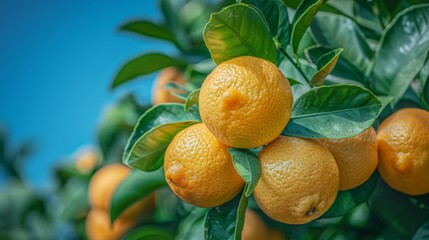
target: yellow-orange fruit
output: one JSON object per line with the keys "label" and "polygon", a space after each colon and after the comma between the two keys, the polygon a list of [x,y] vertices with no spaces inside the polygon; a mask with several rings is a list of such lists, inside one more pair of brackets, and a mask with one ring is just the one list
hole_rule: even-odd
{"label": "yellow-orange fruit", "polygon": [[124,233],[134,225],[134,222],[130,221],[123,221],[122,219],[118,219],[112,226],[110,220],[108,213],[100,209],[92,209],[88,214],[86,221],[86,233],[89,240],[115,240],[119,239]]}
{"label": "yellow-orange fruit", "polygon": [[95,168],[99,161],[99,154],[93,149],[81,149],[76,155],[77,161],[76,159],[75,166],[76,168],[80,173],[85,174],[89,173],[91,171]]}
{"label": "yellow-orange fruit", "polygon": [[186,81],[181,72],[173,67],[168,67],[161,71],[156,79],[153,84],[152,95],[152,105],[156,105],[158,104],[172,102],[176,102],[183,103],[183,100],[179,98],[172,94],[172,92],[177,93],[183,93],[182,91],[174,89],[166,89],[165,86],[171,82],[176,83],[181,85],[185,85]]}
{"label": "yellow-orange fruit", "polygon": [[180,198],[189,203],[201,207],[211,207],[220,205],[230,200],[239,193],[245,182],[236,171],[233,165],[231,156],[228,151],[227,146],[218,141],[209,131],[203,123],[190,126],[177,134],[169,145],[166,151],[164,165],[165,176],[169,186]]}
{"label": "yellow-orange fruit", "polygon": [[339,174],[338,167],[334,158],[327,148],[314,140],[281,136],[269,144],[260,152],[259,156],[261,167],[261,176],[254,191],[254,196],[256,201],[262,210],[271,218],[278,221],[289,224],[301,224],[309,222],[317,218],[328,210],[333,203],[337,195],[339,188]]}
{"label": "yellow-orange fruit", "polygon": [[262,240],[267,239],[269,234],[269,230],[264,221],[260,218],[258,214],[252,210],[248,209],[247,208],[245,215],[245,220],[242,232],[242,240]]}
{"label": "yellow-orange fruit", "polygon": [[202,120],[217,139],[223,143],[231,147],[242,148],[251,148],[260,146],[268,143],[278,137],[289,121],[293,99],[290,85],[287,79],[275,65],[268,61],[259,58],[248,56],[234,58],[222,63],[215,68],[205,80],[201,88],[199,99],[199,107]]}
{"label": "yellow-orange fruit", "polygon": [[[97,171],[93,176],[90,182],[89,189],[89,198],[91,207],[102,210],[108,213],[110,208],[110,204],[112,197],[114,193],[117,188],[121,183],[128,175],[131,171],[131,169],[122,164],[116,163],[105,166]],[[155,202],[154,198],[154,194],[150,194],[150,195],[138,201],[132,205],[127,208],[120,216],[123,219],[132,219],[134,220],[143,218],[145,214],[146,214],[153,210]]]}
{"label": "yellow-orange fruit", "polygon": [[372,126],[360,134],[351,138],[341,139],[319,139],[319,142],[330,150],[336,161],[339,169],[340,177],[340,191],[352,189],[357,187],[368,180],[377,167],[378,161],[377,134]]}
{"label": "yellow-orange fruit", "polygon": [[391,187],[406,194],[413,195],[420,195],[429,193],[429,112],[421,109],[406,108],[398,111],[390,116],[382,123],[378,129],[377,135],[379,148],[378,152],[380,161],[378,169],[383,180]]}

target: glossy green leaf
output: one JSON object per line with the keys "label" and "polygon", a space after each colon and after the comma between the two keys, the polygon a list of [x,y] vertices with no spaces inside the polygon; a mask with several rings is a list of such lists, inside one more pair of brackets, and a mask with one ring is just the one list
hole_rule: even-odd
{"label": "glossy green leaf", "polygon": [[420,98],[422,101],[427,107],[429,110],[429,59],[427,59],[419,74],[420,85],[419,94]]}
{"label": "glossy green leaf", "polygon": [[219,64],[230,59],[241,56],[253,56],[265,59],[276,64],[276,49],[268,28],[259,12],[249,5],[243,4],[234,4],[217,13],[212,14],[204,30],[204,40],[208,48],[215,63]]}
{"label": "glossy green leaf", "polygon": [[207,209],[201,208],[194,208],[188,215],[181,220],[179,224],[177,233],[175,237],[176,240],[199,240],[204,239],[204,232],[205,216],[207,212]]}
{"label": "glossy green leaf", "polygon": [[[350,63],[341,55],[339,55],[335,68],[333,68],[330,74],[336,78],[342,79],[351,80],[362,83],[364,78],[362,73],[361,73]],[[336,49],[316,45],[315,46],[311,46],[305,49],[305,55],[308,60],[317,66],[317,60],[324,55],[335,50]]]}
{"label": "glossy green leaf", "polygon": [[374,66],[371,73],[370,79],[373,90],[377,93],[384,95],[389,95],[395,97],[395,103],[402,97],[414,78],[420,71],[424,64],[428,54],[429,48],[429,3],[423,5],[415,6],[407,9],[396,16],[394,20],[390,23],[383,34],[376,56]]}
{"label": "glossy green leaf", "polygon": [[245,214],[248,202],[248,197],[245,196],[244,191],[230,201],[220,206],[213,208],[207,212],[205,219],[204,230],[205,228],[205,240],[215,240],[219,239],[232,240],[240,240],[245,218]]}
{"label": "glossy green leaf", "polygon": [[369,202],[371,210],[376,214],[379,219],[402,235],[402,238],[411,239],[417,230],[423,223],[429,219],[429,209],[425,208],[420,208],[419,206],[412,203],[412,198],[405,194],[396,191],[390,188],[385,182],[380,179],[371,197]]}
{"label": "glossy green leaf", "polygon": [[110,205],[110,212],[111,222],[113,222],[128,208],[138,201],[142,199],[148,195],[152,192],[159,188],[167,185],[164,174],[163,170],[159,168],[159,170],[151,172],[144,172],[136,170],[132,172],[125,179],[114,192]]}
{"label": "glossy green leaf", "polygon": [[315,18],[311,26],[311,29],[316,40],[320,44],[326,47],[333,48],[343,48],[344,50],[341,56],[345,58],[350,63],[363,75],[369,70],[373,53],[366,40],[364,35],[356,24],[350,19],[344,16],[325,12],[320,12]]}
{"label": "glossy green leaf", "polygon": [[382,103],[382,106],[379,111],[379,116],[383,110],[388,106],[389,106],[389,105],[394,99],[393,97],[389,96],[377,96],[378,100]]}
{"label": "glossy green leaf", "polygon": [[114,88],[120,85],[130,81],[137,77],[146,75],[162,69],[171,66],[180,66],[182,67],[186,65],[186,63],[179,59],[176,59],[160,53],[150,53],[138,57],[127,62],[120,70],[116,76],[113,82],[111,87]]}
{"label": "glossy green leaf", "polygon": [[343,191],[339,191],[337,197],[335,201],[328,211],[324,214],[323,214],[321,218],[330,218],[343,216],[359,205],[369,200],[370,197],[377,183],[379,177],[377,173],[374,173],[367,181],[358,187],[351,190]]}
{"label": "glossy green leaf", "polygon": [[342,48],[339,48],[325,54],[320,57],[317,61],[317,71],[310,81],[310,85],[315,86],[320,86],[324,84],[324,80],[329,73],[333,70],[336,65],[340,55],[343,50]]}
{"label": "glossy green leaf", "polygon": [[428,220],[420,227],[414,235],[412,239],[413,240],[425,240],[429,239],[429,220]]}
{"label": "glossy green leaf", "polygon": [[300,96],[295,102],[292,111],[291,119],[282,134],[310,138],[327,138],[336,139],[353,137],[366,129],[373,124],[382,105],[378,99],[368,90],[356,85],[338,84],[340,85],[325,86],[314,88]]}
{"label": "glossy green leaf", "polygon": [[290,85],[293,86],[298,84],[302,85],[302,83],[297,80],[294,79],[289,77],[290,78],[287,78],[289,82]]}
{"label": "glossy green leaf", "polygon": [[298,7],[292,22],[291,44],[294,51],[297,55],[299,46],[301,39],[305,33],[312,22],[318,11],[323,2],[322,0],[303,0]]}
{"label": "glossy green leaf", "polygon": [[123,155],[123,162],[130,167],[137,168],[144,171],[151,171],[155,170],[161,166],[163,162],[163,155],[168,145],[177,133],[185,128],[197,123],[200,121],[197,109],[188,109],[188,111],[184,111],[184,104],[170,103],[168,104],[161,104],[149,109],[146,113],[142,115],[138,122],[135,126],[134,130],[129,139]]}
{"label": "glossy green leaf", "polygon": [[260,171],[260,165],[258,157],[250,151],[246,149],[227,148],[233,159],[233,163],[236,170],[243,179],[246,182],[247,186],[244,193],[246,197],[250,196],[257,184],[259,180],[261,172]]}
{"label": "glossy green leaf", "polygon": [[165,26],[151,22],[152,21],[143,20],[140,20],[136,21],[130,22],[122,26],[121,25],[121,30],[124,30],[132,32],[146,36],[159,39],[165,40],[173,43],[176,44],[176,41],[173,35],[169,29]]}
{"label": "glossy green leaf", "polygon": [[191,107],[199,102],[199,97],[200,89],[197,89],[193,91],[187,96],[184,109],[187,110]]}
{"label": "glossy green leaf", "polygon": [[289,43],[290,39],[290,28],[291,28],[288,15],[287,7],[285,3],[281,0],[272,0],[268,1],[264,0],[245,0],[244,2],[252,5],[256,7],[261,11],[267,22],[271,33],[272,37],[276,37],[279,42],[282,46],[286,47]]}
{"label": "glossy green leaf", "polygon": [[173,240],[175,239],[173,234],[167,231],[163,228],[158,226],[145,225],[134,229],[126,234],[123,238],[123,240],[138,240],[147,239],[166,240]]}

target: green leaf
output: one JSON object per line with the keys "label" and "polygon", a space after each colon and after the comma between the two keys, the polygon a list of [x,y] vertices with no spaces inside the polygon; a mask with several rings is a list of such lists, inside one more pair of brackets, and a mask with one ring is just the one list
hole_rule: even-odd
{"label": "green leaf", "polygon": [[111,222],[114,222],[124,211],[135,203],[147,196],[152,192],[162,187],[167,185],[165,179],[163,169],[158,170],[153,172],[143,172],[136,170],[131,172],[119,186],[115,191],[112,198],[110,206],[110,212]]}
{"label": "green leaf", "polygon": [[344,16],[325,12],[320,12],[315,18],[311,26],[311,29],[316,40],[321,45],[330,48],[343,48],[344,50],[341,56],[345,58],[350,63],[363,75],[369,70],[373,53],[366,40],[364,35],[356,24],[350,19]]}
{"label": "green leaf", "polygon": [[150,37],[164,40],[177,44],[175,39],[173,35],[169,29],[165,26],[158,24],[156,24],[150,21],[144,20],[140,20],[136,21],[130,22],[120,27],[122,28],[119,29],[132,32],[146,36]]}
{"label": "green leaf", "polygon": [[369,204],[371,209],[379,219],[390,227],[396,230],[404,238],[411,239],[417,230],[423,223],[429,219],[429,209],[420,207],[412,202],[412,198],[405,194],[396,191],[390,188],[385,182],[380,179],[370,199]]}
{"label": "green leaf", "polygon": [[137,77],[146,75],[162,69],[171,66],[179,66],[183,67],[187,64],[181,60],[169,57],[169,56],[159,53],[150,53],[138,57],[127,62],[120,70],[116,76],[111,87],[114,88],[120,85],[130,81]]}
{"label": "green leaf", "polygon": [[125,240],[136,240],[147,239],[168,240],[174,240],[174,235],[164,229],[164,228],[157,226],[144,225],[127,233],[123,238]]}
{"label": "green leaf", "polygon": [[310,138],[327,138],[336,139],[352,137],[360,133],[372,125],[378,115],[379,110],[382,106],[379,100],[368,90],[356,85],[338,84],[339,85],[325,86],[314,88],[300,96],[295,102],[292,111],[292,116],[288,124],[282,134]]}
{"label": "green leaf", "polygon": [[378,100],[382,103],[382,107],[380,108],[378,116],[379,115],[380,115],[385,108],[394,100],[394,98],[390,96],[377,96]]}
{"label": "green leaf", "polygon": [[377,51],[373,69],[370,76],[371,86],[375,92],[384,95],[389,95],[395,97],[395,103],[404,95],[411,82],[420,71],[424,64],[428,54],[429,48],[429,3],[417,6],[413,6],[398,14],[393,21],[389,24],[384,32]]}
{"label": "green leaf", "polygon": [[207,209],[194,207],[192,211],[185,217],[180,221],[175,239],[180,240],[199,240],[204,239],[204,226],[205,216],[207,212]]}
{"label": "green leaf", "polygon": [[164,0],[160,0],[160,7],[168,27],[173,34],[178,44],[178,48],[183,52],[187,52],[191,50],[191,45],[190,41],[187,36],[185,28],[186,28],[180,16],[182,4],[182,1]]}
{"label": "green leaf", "polygon": [[292,23],[291,44],[294,51],[297,56],[299,46],[301,39],[305,33],[312,22],[318,11],[323,2],[322,0],[303,0],[297,9],[294,17]]}
{"label": "green leaf", "polygon": [[419,74],[420,84],[420,90],[419,94],[422,101],[428,108],[429,110],[429,59],[427,59]]}
{"label": "green leaf", "polygon": [[188,109],[188,111],[184,111],[184,105],[176,103],[169,103],[155,106],[142,115],[135,127],[134,130],[129,139],[123,155],[123,162],[130,167],[137,168],[144,171],[152,171],[158,169],[163,163],[163,156],[165,151],[169,144],[176,134],[187,127],[200,122],[198,111],[195,109]]}
{"label": "green leaf", "polygon": [[429,239],[429,220],[428,220],[419,228],[413,237],[412,240],[425,240]]}
{"label": "green leaf", "polygon": [[324,84],[324,80],[329,73],[333,70],[336,65],[336,64],[341,53],[344,49],[340,48],[339,48],[325,54],[320,57],[317,61],[317,71],[316,73],[310,81],[310,85],[315,86],[320,86]]}
{"label": "green leaf", "polygon": [[[350,63],[346,60],[343,56],[339,55],[335,68],[333,68],[330,74],[337,78],[351,80],[358,82],[363,82],[363,75]],[[335,50],[336,49],[316,45],[315,46],[311,46],[305,49],[305,55],[307,59],[311,62],[316,65],[319,58],[326,54]]]}
{"label": "green leaf", "polygon": [[[204,230],[205,228],[205,240],[215,240],[219,239],[232,240],[240,240],[245,218],[245,214],[248,202],[248,197],[246,197],[243,190],[243,192],[230,201],[220,206],[213,208],[207,212],[205,219]],[[245,188],[248,186],[246,184]]]}
{"label": "green leaf", "polygon": [[321,218],[330,218],[343,216],[359,205],[367,201],[370,197],[377,183],[379,177],[377,173],[373,173],[373,175],[364,183],[358,187],[351,190],[343,191],[338,192],[337,198],[333,204],[330,208]]}
{"label": "green leaf", "polygon": [[189,109],[191,107],[199,102],[199,97],[200,89],[197,89],[193,91],[187,96],[184,109],[185,111]]}
{"label": "green leaf", "polygon": [[302,83],[297,80],[296,80],[292,78],[287,78],[291,86],[298,85],[296,84],[302,85]]}
{"label": "green leaf", "polygon": [[282,46],[286,47],[290,40],[290,24],[286,4],[281,0],[272,0],[268,1],[264,0],[245,0],[244,2],[252,5],[258,8],[262,13],[267,21],[272,37],[276,37]]}
{"label": "green leaf", "polygon": [[276,50],[274,42],[270,36],[269,30],[260,13],[253,8],[245,4],[234,4],[217,13],[212,14],[204,30],[204,40],[207,46],[215,63],[219,64],[230,59],[241,56],[253,56],[265,59],[276,64]]}
{"label": "green leaf", "polygon": [[228,148],[228,150],[231,155],[233,159],[233,163],[236,170],[246,183],[247,186],[244,193],[246,197],[249,197],[255,188],[260,177],[260,164],[257,156],[248,150],[244,149]]}

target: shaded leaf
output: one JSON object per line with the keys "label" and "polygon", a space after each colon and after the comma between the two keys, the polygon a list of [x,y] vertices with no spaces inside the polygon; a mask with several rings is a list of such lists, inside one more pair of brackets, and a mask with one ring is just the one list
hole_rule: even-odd
{"label": "shaded leaf", "polygon": [[164,40],[177,44],[175,39],[173,35],[169,29],[165,26],[151,22],[152,21],[143,20],[140,20],[136,21],[130,22],[122,26],[121,25],[121,30],[124,30],[132,32],[146,36]]}
{"label": "shaded leaf", "polygon": [[380,45],[377,51],[373,69],[370,76],[371,85],[374,91],[382,95],[389,95],[394,97],[396,102],[403,96],[409,86],[424,64],[429,50],[429,3],[424,5],[414,6],[398,14],[392,22],[387,27],[380,41]]}
{"label": "shaded leaf", "polygon": [[187,96],[184,109],[185,111],[187,110],[194,105],[198,103],[199,99],[199,97],[200,89],[197,89],[193,91]]}
{"label": "shaded leaf", "polygon": [[272,37],[276,37],[279,42],[282,46],[286,47],[289,43],[290,39],[290,25],[287,8],[286,4],[281,0],[272,0],[268,1],[264,0],[245,0],[244,2],[252,5],[256,7],[261,11],[267,22],[271,33]]}
{"label": "shaded leaf", "polygon": [[338,84],[339,85],[325,86],[314,88],[300,96],[295,102],[292,111],[292,116],[288,124],[282,134],[310,138],[329,138],[336,139],[352,137],[360,133],[372,125],[378,115],[379,110],[382,106],[379,100],[368,90],[356,85]]}
{"label": "shaded leaf", "polygon": [[348,18],[340,15],[324,12],[320,12],[315,18],[315,19],[311,25],[311,29],[316,40],[321,45],[331,48],[343,48],[344,50],[341,56],[345,58],[350,63],[363,75],[367,72],[371,64],[373,53],[366,40],[364,35],[356,24]]}
{"label": "shaded leaf", "polygon": [[227,148],[233,159],[233,163],[236,170],[246,183],[247,186],[244,193],[246,197],[250,196],[257,184],[259,180],[261,172],[260,171],[260,165],[258,157],[250,151],[246,149]]}
{"label": "shaded leaf", "polygon": [[230,59],[241,56],[253,56],[265,59],[276,64],[276,49],[273,41],[270,35],[269,30],[262,17],[254,8],[244,4],[235,4],[225,8],[218,13],[212,14],[204,30],[204,40],[208,48],[215,63],[219,64]]}
{"label": "shaded leaf", "polygon": [[301,39],[308,28],[312,22],[318,11],[323,2],[322,0],[303,0],[298,7],[292,22],[291,44],[295,53],[297,55],[299,46]]}
{"label": "shaded leaf", "polygon": [[339,48],[325,54],[320,57],[317,61],[317,71],[316,73],[310,81],[310,85],[315,86],[319,86],[323,85],[324,81],[324,80],[329,73],[333,70],[343,49]]}
{"label": "shaded leaf", "polygon": [[241,235],[242,229],[244,224],[245,216],[248,200],[243,191],[232,200],[220,206],[213,208],[207,212],[205,219],[204,230],[205,228],[205,239],[208,240],[222,239],[229,240],[241,240]]}
{"label": "shaded leaf", "polygon": [[197,109],[188,109],[188,111],[184,111],[184,105],[176,103],[169,103],[167,104],[160,104],[150,109],[140,117],[139,121],[135,126],[134,130],[129,139],[123,155],[123,162],[127,165],[131,167],[146,171],[151,171],[155,170],[161,166],[163,162],[163,155],[168,145],[177,133],[186,128],[200,121]]}
{"label": "shaded leaf", "polygon": [[111,88],[114,88],[120,85],[130,81],[136,78],[136,77],[143,76],[162,69],[171,66],[179,66],[183,67],[187,64],[181,60],[169,57],[169,56],[159,53],[150,53],[138,57],[127,62],[120,70],[116,76],[112,84]]}
{"label": "shaded leaf", "polygon": [[135,203],[147,196],[152,192],[159,188],[167,185],[165,179],[163,169],[158,170],[153,172],[142,172],[137,170],[132,172],[121,183],[114,193],[110,205],[110,212],[111,222],[114,222],[121,214],[123,212],[130,207]]}
{"label": "shaded leaf", "polygon": [[414,235],[412,239],[413,240],[428,240],[429,238],[429,220],[428,220],[420,227]]}
{"label": "shaded leaf", "polygon": [[404,237],[410,239],[421,225],[429,218],[429,209],[422,208],[412,203],[410,196],[396,191],[392,189],[380,178],[369,202],[371,210],[378,216],[380,220],[387,224],[390,227],[394,229]]}
{"label": "shaded leaf", "polygon": [[346,214],[359,205],[369,200],[370,197],[377,183],[379,177],[377,173],[373,173],[373,175],[364,183],[356,188],[350,190],[344,191],[339,191],[336,200],[330,208],[321,218],[330,218],[342,216]]}
{"label": "shaded leaf", "polygon": [[194,208],[194,210],[190,212],[187,216],[182,219],[178,227],[177,235],[175,236],[177,240],[199,240],[204,239],[204,232],[205,216],[207,212],[207,209],[201,208]]}
{"label": "shaded leaf", "polygon": [[289,82],[290,85],[293,86],[297,84],[302,85],[302,83],[297,80],[294,79],[289,77],[290,78],[287,78]]}

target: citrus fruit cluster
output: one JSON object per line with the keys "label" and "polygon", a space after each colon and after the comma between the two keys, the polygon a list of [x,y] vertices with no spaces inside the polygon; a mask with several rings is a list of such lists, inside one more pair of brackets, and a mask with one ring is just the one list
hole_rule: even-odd
{"label": "citrus fruit cluster", "polygon": [[170,188],[185,201],[198,207],[211,207],[218,206],[234,198],[243,187],[244,181],[235,169],[228,148],[253,148],[263,146],[259,156],[261,176],[253,192],[255,200],[263,212],[273,219],[287,224],[301,224],[309,222],[324,214],[334,202],[338,192],[355,188],[368,180],[379,164],[380,174],[387,183],[397,190],[413,195],[429,193],[429,113],[423,110],[411,109],[399,111],[386,120],[380,127],[377,134],[372,126],[355,137],[344,139],[308,139],[280,135],[290,119],[293,97],[289,81],[276,66],[270,62],[255,57],[245,56],[229,60],[218,65],[208,76],[201,87],[199,99],[199,107],[202,123],[196,124],[183,130],[177,134],[167,148],[164,163],[165,177]]}

